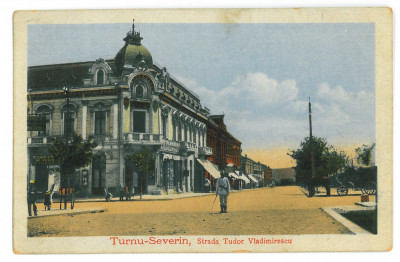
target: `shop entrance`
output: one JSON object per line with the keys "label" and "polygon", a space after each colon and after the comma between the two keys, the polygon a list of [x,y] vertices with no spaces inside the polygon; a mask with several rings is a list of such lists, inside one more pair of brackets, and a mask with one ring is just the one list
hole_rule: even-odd
{"label": "shop entrance", "polygon": [[36,165],[35,170],[35,184],[37,192],[44,193],[47,191],[48,187],[49,169],[47,165]]}
{"label": "shop entrance", "polygon": [[102,156],[97,158],[93,159],[92,166],[92,193],[98,195],[104,194],[105,183],[106,177],[106,156]]}

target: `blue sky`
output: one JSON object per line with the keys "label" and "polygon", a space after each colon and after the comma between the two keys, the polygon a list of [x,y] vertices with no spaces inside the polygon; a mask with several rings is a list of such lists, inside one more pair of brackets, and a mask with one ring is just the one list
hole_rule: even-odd
{"label": "blue sky", "polygon": [[[374,24],[368,24],[136,24],[136,29],[141,31],[143,39],[142,43],[151,53],[156,63],[167,68],[171,74],[200,96],[203,105],[209,107],[214,114],[225,113],[225,121],[230,132],[243,142],[243,150],[250,149],[295,148],[308,133],[308,97],[311,97],[313,109],[313,135],[327,138],[328,142],[339,147],[375,142],[375,33]],[[87,24],[85,25],[30,25],[28,29],[28,65],[35,65],[85,61],[90,61],[100,58],[108,59],[113,58],[124,43],[122,39],[132,24]]]}

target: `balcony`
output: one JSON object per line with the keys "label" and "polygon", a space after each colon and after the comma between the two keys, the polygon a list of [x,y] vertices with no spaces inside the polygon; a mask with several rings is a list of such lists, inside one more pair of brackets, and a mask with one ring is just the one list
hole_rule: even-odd
{"label": "balcony", "polygon": [[212,155],[213,153],[213,152],[212,148],[208,147],[200,147],[198,148],[199,152],[199,155]]}
{"label": "balcony", "polygon": [[160,144],[162,141],[161,136],[160,134],[140,133],[135,133],[129,132],[131,133],[124,133],[123,135],[123,139],[125,143],[143,143],[156,144]]}
{"label": "balcony", "polygon": [[188,141],[184,141],[182,142],[181,143],[181,148],[183,151],[190,152],[194,153],[195,152],[199,149],[198,148],[196,144]]}
{"label": "balcony", "polygon": [[[35,137],[28,137],[27,142],[28,146],[48,145],[51,145],[53,141],[56,137],[52,136],[37,136]],[[63,138],[61,137],[60,137],[58,138]]]}
{"label": "balcony", "polygon": [[165,152],[174,153],[176,154],[179,153],[180,145],[180,143],[178,142],[166,140],[163,140],[162,144],[161,145],[161,151]]}

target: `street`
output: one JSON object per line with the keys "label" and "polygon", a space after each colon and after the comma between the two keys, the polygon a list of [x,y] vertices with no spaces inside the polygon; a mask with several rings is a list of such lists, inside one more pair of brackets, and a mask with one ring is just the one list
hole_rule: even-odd
{"label": "street", "polygon": [[[322,194],[309,199],[298,186],[288,186],[286,187],[264,188],[232,192],[228,198],[228,214],[219,214],[219,202],[218,198],[211,213],[211,208],[215,195],[188,198],[172,200],[138,201],[136,195],[133,201],[91,202],[77,202],[75,208],[104,208],[108,210],[103,213],[41,217],[28,220],[28,236],[34,237],[77,236],[150,235],[246,235],[323,234],[352,234],[349,230],[324,212],[319,208],[329,206],[350,206],[361,200],[358,194],[350,194],[346,196],[336,196],[326,197]],[[44,209],[43,204],[39,204],[38,209]],[[57,208],[59,203],[54,203],[53,208]]]}

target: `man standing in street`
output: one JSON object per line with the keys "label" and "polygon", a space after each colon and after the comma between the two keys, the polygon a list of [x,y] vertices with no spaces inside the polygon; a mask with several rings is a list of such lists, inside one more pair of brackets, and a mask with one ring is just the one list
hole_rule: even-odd
{"label": "man standing in street", "polygon": [[35,181],[31,180],[29,185],[28,194],[28,212],[29,216],[32,216],[32,207],[33,205],[34,216],[36,216],[38,215],[37,212],[36,199],[37,201],[36,191],[35,187],[34,182]]}
{"label": "man standing in street", "polygon": [[220,205],[221,209],[220,213],[227,213],[227,198],[229,194],[230,189],[229,180],[224,172],[223,173],[222,171],[220,179],[219,177],[216,184],[216,195],[219,195],[220,201]]}

